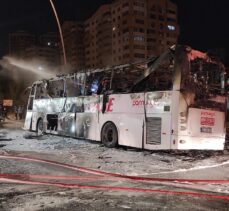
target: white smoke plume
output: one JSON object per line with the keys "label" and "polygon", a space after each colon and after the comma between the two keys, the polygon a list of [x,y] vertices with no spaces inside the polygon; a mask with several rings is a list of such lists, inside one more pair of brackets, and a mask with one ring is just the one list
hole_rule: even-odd
{"label": "white smoke plume", "polygon": [[22,60],[7,56],[6,56],[1,60],[0,61],[0,66],[2,67],[0,73],[0,100],[6,98],[11,98],[17,101],[20,101],[23,97],[25,89],[33,83],[34,81],[39,80],[52,78],[59,72],[58,68],[48,66],[45,62],[33,59],[34,60],[28,61]]}

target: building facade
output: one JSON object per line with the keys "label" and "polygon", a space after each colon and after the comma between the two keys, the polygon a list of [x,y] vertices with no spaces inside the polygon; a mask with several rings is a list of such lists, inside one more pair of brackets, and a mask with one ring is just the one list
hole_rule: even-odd
{"label": "building facade", "polygon": [[108,66],[112,64],[112,29],[111,24],[112,26],[111,15],[111,5],[107,4],[108,5],[102,5],[89,19],[85,21],[85,63],[87,68],[92,68]]}
{"label": "building facade", "polygon": [[31,46],[25,49],[25,59],[27,60],[40,62],[40,63],[45,65],[46,66],[56,66],[56,67],[60,65],[60,56],[59,52],[56,48],[52,48],[48,46],[47,46],[33,45],[35,46]]}
{"label": "building facade", "polygon": [[87,68],[93,68],[133,62],[155,56],[157,56],[170,46],[176,44],[179,34],[179,26],[177,22],[177,6],[168,0],[116,0],[111,4],[101,6],[94,15],[89,18],[85,23],[85,63]]}
{"label": "building facade", "polygon": [[[68,67],[73,71],[79,70],[85,68],[97,68],[134,62],[159,55],[163,52],[170,46],[176,44],[179,34],[179,26],[177,20],[177,6],[169,0],[115,0],[110,4],[102,5],[94,14],[83,23],[74,21],[65,21],[62,26],[63,35],[65,47],[67,63]],[[10,34],[10,53],[22,57],[26,48],[29,56],[37,54],[38,57],[43,58],[57,64],[57,53],[61,59],[63,57],[59,38],[56,34],[49,33],[39,37],[39,45],[35,46],[35,36],[24,32]]]}
{"label": "building facade", "polygon": [[15,33],[11,33],[9,36],[9,55],[18,59],[29,60],[38,60],[47,65],[56,66],[60,65],[60,55],[59,40],[59,36],[55,33],[50,32],[37,37],[35,35],[22,31],[20,31]]}
{"label": "building facade", "polygon": [[72,21],[65,21],[62,26],[63,35],[65,47],[67,63],[71,70],[77,70],[81,69],[85,67],[85,60],[84,33],[84,24],[80,22]]}

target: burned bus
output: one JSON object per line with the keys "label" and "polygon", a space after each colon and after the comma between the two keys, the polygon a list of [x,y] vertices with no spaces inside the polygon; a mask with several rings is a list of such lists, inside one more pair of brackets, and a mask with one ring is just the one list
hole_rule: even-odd
{"label": "burned bus", "polygon": [[225,143],[225,130],[226,98],[224,94],[224,78],[225,70],[222,63],[211,58],[206,54],[192,49],[186,46],[173,46],[160,56],[142,62],[86,71],[63,75],[47,80],[35,81],[31,88],[24,127],[27,130],[85,139],[100,141],[107,147],[113,147],[120,145],[153,150],[188,150],[192,149],[203,150],[223,150]]}

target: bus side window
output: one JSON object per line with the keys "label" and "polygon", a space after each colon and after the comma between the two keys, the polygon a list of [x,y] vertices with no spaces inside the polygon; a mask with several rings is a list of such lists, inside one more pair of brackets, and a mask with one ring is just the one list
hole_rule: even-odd
{"label": "bus side window", "polygon": [[101,94],[105,93],[110,89],[111,75],[111,71],[103,71],[99,72],[92,73],[89,75],[87,75],[85,89],[85,93],[86,95]]}
{"label": "bus side window", "polygon": [[69,107],[71,108],[67,111],[70,113],[80,113],[84,112],[84,105],[82,105],[84,104],[78,105],[75,103],[74,103]]}
{"label": "bus side window", "polygon": [[98,91],[100,83],[102,77],[102,73],[100,72],[94,72],[96,73],[92,73],[88,75],[87,76],[86,81],[86,85],[85,87],[86,95],[98,94]]}
{"label": "bus side window", "polygon": [[28,106],[28,110],[33,110],[33,99],[35,98],[31,97],[30,96]]}
{"label": "bus side window", "polygon": [[32,87],[30,94],[30,95],[34,95],[35,93],[35,89],[36,85],[34,84]]}
{"label": "bus side window", "polygon": [[80,95],[81,93],[81,86],[77,85],[77,82],[74,77],[70,78],[67,78],[65,84],[66,82],[66,93],[67,97],[76,97]]}
{"label": "bus side window", "polygon": [[173,82],[173,63],[172,63],[170,58],[166,58],[168,59],[163,60],[155,69],[154,71],[140,82],[137,84],[135,86],[132,90],[134,92],[154,91],[159,91],[172,90]]}
{"label": "bus side window", "polygon": [[36,90],[35,99],[44,99],[49,98],[48,91],[46,86],[47,86],[45,82],[44,82],[40,84],[37,84]]}
{"label": "bus side window", "polygon": [[42,90],[41,89],[41,84],[37,84],[36,90],[35,99],[40,99],[41,97]]}
{"label": "bus side window", "polygon": [[59,98],[64,97],[64,80],[62,79],[58,79],[60,80],[50,81],[49,82],[48,91],[48,95],[52,98]]}

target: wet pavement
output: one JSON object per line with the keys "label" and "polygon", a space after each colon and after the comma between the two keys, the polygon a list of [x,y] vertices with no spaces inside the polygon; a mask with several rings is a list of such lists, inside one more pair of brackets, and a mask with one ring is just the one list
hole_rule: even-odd
{"label": "wet pavement", "polygon": [[[78,171],[44,163],[25,161],[13,159],[6,159],[0,158],[0,174],[12,174],[56,176],[55,179],[47,179],[27,177],[15,177],[16,180],[58,183],[67,184],[78,184],[82,187],[54,187],[50,185],[20,184],[12,184],[11,181],[0,180],[0,211],[17,210],[43,210],[48,211],[55,210],[175,210],[228,210],[229,204],[229,200],[211,198],[207,195],[212,195],[229,196],[229,184],[225,183],[221,184],[199,183],[155,182],[132,181],[121,178],[111,178],[101,179],[96,175],[89,172]],[[191,179],[206,179],[229,180],[229,156],[222,152],[206,152],[202,153],[196,152],[182,153],[154,152],[123,148],[113,149],[109,149],[97,143],[49,135],[37,138],[32,134],[25,132],[21,129],[23,122],[19,121],[15,122],[10,120],[5,122],[0,130],[0,155],[15,155],[43,159],[86,168],[94,170],[126,175],[150,177],[164,178]],[[58,176],[71,176],[80,176],[82,179],[58,179]],[[202,197],[184,194],[175,195],[174,192],[193,193],[202,194]],[[156,191],[154,192],[136,191],[140,189],[143,190],[148,189]],[[97,177],[93,179],[86,180],[87,177]],[[101,189],[97,187],[102,186],[108,188]],[[125,189],[114,189],[118,187],[127,188]],[[159,192],[164,189],[168,192]]]}

